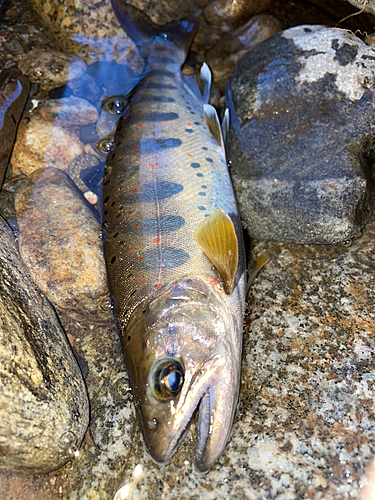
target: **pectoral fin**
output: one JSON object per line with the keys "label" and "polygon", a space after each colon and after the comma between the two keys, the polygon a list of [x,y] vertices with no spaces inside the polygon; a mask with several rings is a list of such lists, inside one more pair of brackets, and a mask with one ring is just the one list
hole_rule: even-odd
{"label": "pectoral fin", "polygon": [[195,231],[194,235],[197,243],[204,251],[207,256],[218,271],[224,283],[226,293],[231,294],[233,291],[236,272],[238,264],[238,244],[237,237],[233,223],[229,216],[221,209],[219,209],[201,222]]}

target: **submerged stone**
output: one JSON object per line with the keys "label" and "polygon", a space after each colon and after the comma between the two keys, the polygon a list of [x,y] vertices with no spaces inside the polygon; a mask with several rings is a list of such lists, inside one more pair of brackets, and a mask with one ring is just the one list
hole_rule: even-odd
{"label": "submerged stone", "polygon": [[19,242],[20,254],[30,273],[39,287],[46,295],[55,307],[88,313],[99,308],[98,298],[106,291],[106,273],[101,241],[99,237],[100,225],[94,212],[66,175],[58,169],[49,168],[39,170],[28,177],[16,193],[15,204],[19,229]]}
{"label": "submerged stone", "polygon": [[40,115],[47,121],[52,122],[56,122],[63,126],[82,126],[95,123],[98,120],[99,116],[98,112],[95,106],[85,99],[73,96],[56,99],[52,99],[45,102],[39,110]]}
{"label": "submerged stone", "polygon": [[375,50],[346,31],[318,26],[299,26],[280,33],[253,48],[237,67],[229,87],[229,102],[231,109],[231,128],[229,144],[229,156],[233,165],[232,177],[242,217],[246,223],[251,236],[261,239],[300,243],[335,243],[348,240],[359,233],[369,217],[371,206],[372,177],[371,168],[374,158],[370,137],[375,134],[375,95],[371,84],[375,67]]}
{"label": "submerged stone", "polygon": [[12,232],[3,219],[0,219],[0,403],[0,468],[12,469],[36,473],[47,472],[60,467],[74,456],[78,450],[87,428],[89,416],[89,408],[86,390],[81,374],[66,337],[49,302],[30,280],[28,273],[20,258]]}

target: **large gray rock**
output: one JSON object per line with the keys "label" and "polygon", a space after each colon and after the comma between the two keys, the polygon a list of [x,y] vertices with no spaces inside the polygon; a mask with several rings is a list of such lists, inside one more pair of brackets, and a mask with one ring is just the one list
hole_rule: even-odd
{"label": "large gray rock", "polygon": [[233,167],[233,180],[242,216],[252,236],[261,239],[300,243],[334,243],[347,240],[359,233],[369,216],[372,185],[371,165],[374,159],[371,146],[375,128],[375,107],[373,81],[375,66],[375,50],[346,31],[318,26],[299,26],[280,33],[255,47],[240,63],[236,69],[229,88],[232,123],[230,138],[230,157]]}
{"label": "large gray rock", "polygon": [[88,425],[89,409],[88,400],[82,376],[65,335],[50,304],[30,280],[19,255],[13,233],[2,218],[0,224],[0,468],[13,469],[37,473],[50,471],[60,467],[74,456],[80,445]]}

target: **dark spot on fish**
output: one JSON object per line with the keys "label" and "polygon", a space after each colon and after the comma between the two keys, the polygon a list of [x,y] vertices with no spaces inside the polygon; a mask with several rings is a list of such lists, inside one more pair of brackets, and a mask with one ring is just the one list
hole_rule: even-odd
{"label": "dark spot on fish", "polygon": [[171,103],[175,102],[175,99],[171,97],[163,96],[146,95],[144,96],[143,96],[140,102],[162,103]]}
{"label": "dark spot on fish", "polygon": [[154,89],[177,89],[177,87],[169,84],[159,83],[154,82],[150,82],[147,84],[147,88]]}
{"label": "dark spot on fish", "polygon": [[190,114],[195,115],[196,113],[192,111],[190,111]]}
{"label": "dark spot on fish", "polygon": [[152,269],[155,269],[159,265],[165,269],[170,269],[181,266],[187,262],[189,258],[189,254],[185,251],[181,249],[170,247],[164,247],[161,252],[161,259],[160,256],[160,249],[154,249],[144,252],[143,259],[146,265]]}
{"label": "dark spot on fish", "polygon": [[107,209],[105,212],[104,210],[104,215],[107,215],[108,213]]}
{"label": "dark spot on fish", "polygon": [[196,176],[201,177],[203,177],[203,174],[201,173],[197,173]]}
{"label": "dark spot on fish", "polygon": [[199,122],[194,122],[194,124],[198,126],[202,124]]}
{"label": "dark spot on fish", "polygon": [[116,203],[116,201],[115,201],[111,203],[111,207],[113,207]]}
{"label": "dark spot on fish", "polygon": [[202,151],[203,150],[207,151],[209,149],[206,147],[202,147]]}
{"label": "dark spot on fish", "polygon": [[116,156],[116,153],[112,153],[111,158],[110,156],[110,160],[114,160]]}
{"label": "dark spot on fish", "polygon": [[197,169],[195,168],[199,168],[202,166],[198,163],[191,163],[191,167]]}
{"label": "dark spot on fish", "polygon": [[192,129],[187,128],[186,130],[185,128],[185,132],[189,133],[193,133],[195,131]]}
{"label": "dark spot on fish", "polygon": [[114,238],[117,238],[119,234],[119,232],[118,232],[114,234]]}
{"label": "dark spot on fish", "polygon": [[199,196],[206,196],[206,193],[204,192],[199,192]]}
{"label": "dark spot on fish", "polygon": [[206,161],[210,163],[213,163],[213,160],[210,158],[206,158]]}
{"label": "dark spot on fish", "polygon": [[[154,113],[149,113],[143,114],[141,118],[143,123],[144,122],[152,122],[171,121],[175,120],[179,118],[179,115],[176,113],[170,112],[172,113],[164,113],[152,112]],[[135,118],[138,115],[134,115]]]}
{"label": "dark spot on fish", "polygon": [[147,153],[157,152],[158,151],[171,148],[176,148],[181,146],[182,142],[180,139],[172,138],[167,139],[150,139],[142,141],[142,152]]}
{"label": "dark spot on fish", "polygon": [[129,342],[131,340],[131,336],[129,334],[128,339]]}
{"label": "dark spot on fish", "polygon": [[206,185],[202,185],[201,188],[206,189],[207,189],[207,186]]}
{"label": "dark spot on fish", "polygon": [[138,291],[136,290],[132,291],[129,295],[129,297],[130,297],[136,293]]}
{"label": "dark spot on fish", "polygon": [[206,207],[202,206],[198,206],[198,209],[201,211],[205,211],[206,209]]}
{"label": "dark spot on fish", "polygon": [[111,260],[111,264],[113,264],[116,260],[116,256],[113,256]]}
{"label": "dark spot on fish", "polygon": [[104,199],[103,203],[105,204],[109,201],[110,197],[108,196]]}

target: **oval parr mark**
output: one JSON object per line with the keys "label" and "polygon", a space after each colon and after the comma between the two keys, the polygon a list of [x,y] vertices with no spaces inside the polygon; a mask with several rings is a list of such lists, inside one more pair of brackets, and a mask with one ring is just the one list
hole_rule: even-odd
{"label": "oval parr mark", "polygon": [[136,194],[132,192],[121,195],[119,200],[121,204],[133,203],[142,202],[153,202],[164,199],[169,198],[177,194],[183,190],[183,186],[180,184],[163,181],[156,181],[158,182],[142,185],[138,190]]}
{"label": "oval parr mark", "polygon": [[190,134],[194,132],[194,130],[192,129],[186,128],[185,131],[186,132]]}
{"label": "oval parr mark", "polygon": [[190,256],[187,252],[181,249],[176,248],[172,247],[165,247],[160,250],[158,249],[154,249],[145,251],[143,255],[143,261],[146,265],[152,269],[154,269],[160,265],[164,269],[172,269],[184,265],[188,260]]}
{"label": "oval parr mark", "polygon": [[208,157],[207,159],[206,157],[206,161],[210,163],[213,163],[213,159],[212,159]]}
{"label": "oval parr mark", "polygon": [[175,101],[175,99],[171,97],[164,96],[144,95],[141,100],[140,102],[159,103],[174,103]]}
{"label": "oval parr mark", "polygon": [[200,168],[201,166],[199,163],[195,162],[193,163],[191,163],[191,167],[195,169]]}
{"label": "oval parr mark", "polygon": [[141,145],[141,150],[146,153],[156,152],[168,149],[180,147],[183,142],[179,139],[175,138],[170,138],[166,139],[152,139],[142,140]]}
{"label": "oval parr mark", "polygon": [[177,89],[177,87],[172,85],[172,84],[159,83],[155,82],[150,82],[147,84],[147,88],[152,89]]}
{"label": "oval parr mark", "polygon": [[179,118],[179,114],[172,112],[168,113],[156,112],[153,112],[149,113],[143,113],[141,117],[137,117],[137,115],[134,115],[135,118],[138,118],[142,120],[142,122],[154,122],[171,121],[175,120]]}
{"label": "oval parr mark", "polygon": [[205,211],[206,209],[206,207],[204,206],[198,206],[197,208],[201,211]]}
{"label": "oval parr mark", "polygon": [[185,218],[178,216],[162,216],[159,220],[155,219],[148,219],[142,222],[141,226],[143,231],[147,234],[166,234],[179,229],[185,225]]}

